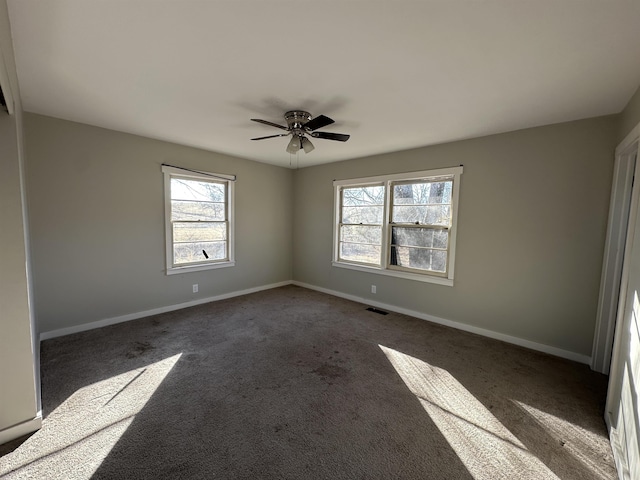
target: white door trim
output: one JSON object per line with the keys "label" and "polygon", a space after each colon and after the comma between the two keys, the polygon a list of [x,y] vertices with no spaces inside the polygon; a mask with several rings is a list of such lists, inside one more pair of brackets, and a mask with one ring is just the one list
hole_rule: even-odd
{"label": "white door trim", "polygon": [[[622,274],[615,323],[618,328],[614,328],[614,338],[609,379],[609,388],[607,394],[607,398],[605,412],[605,420],[609,428],[611,427],[610,416],[612,408],[612,404],[619,399],[620,393],[615,385],[614,380],[620,376],[624,358],[621,358],[621,354],[624,349],[620,346],[622,331],[621,324],[623,323],[629,277],[629,265],[632,252],[630,248],[626,248],[622,268]],[[640,192],[640,181],[633,186],[626,240],[626,245],[630,247],[633,243],[637,217]],[[638,141],[640,137],[640,124],[638,124],[619,146],[616,150],[616,155],[638,150]],[[636,157],[636,167],[638,163],[638,159]]]}
{"label": "white door trim", "polygon": [[[637,223],[640,195],[640,181],[633,183],[627,232],[617,308],[614,327],[614,339],[610,364],[609,384],[604,415],[620,480],[630,480],[630,466],[627,461],[628,455],[625,439],[620,435],[620,411],[622,399],[622,377],[626,360],[625,329],[630,328],[627,321],[627,292],[629,285],[629,273],[632,256],[640,254],[632,251]],[[616,159],[627,155],[631,158],[636,158],[636,171],[640,172],[638,166],[640,159],[638,153],[640,138],[640,125],[639,123],[616,149]],[[639,414],[630,412],[631,416]],[[626,431],[624,435],[630,434]]]}
{"label": "white door trim", "polygon": [[633,180],[640,132],[639,124],[623,141],[616,149],[613,179],[606,240],[604,254],[599,298],[591,360],[591,369],[607,375],[610,369],[614,333],[621,289],[622,270],[629,219]]}

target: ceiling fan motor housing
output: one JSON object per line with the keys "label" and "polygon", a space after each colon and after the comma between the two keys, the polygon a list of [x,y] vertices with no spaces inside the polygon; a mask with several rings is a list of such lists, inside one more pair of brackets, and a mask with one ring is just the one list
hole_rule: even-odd
{"label": "ceiling fan motor housing", "polygon": [[290,130],[300,130],[304,131],[303,128],[304,124],[311,120],[311,114],[307,112],[303,111],[289,111],[285,113],[285,119]]}

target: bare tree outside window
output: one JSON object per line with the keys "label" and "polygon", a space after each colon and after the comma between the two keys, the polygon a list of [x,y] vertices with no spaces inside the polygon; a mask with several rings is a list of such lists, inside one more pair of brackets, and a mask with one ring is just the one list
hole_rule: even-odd
{"label": "bare tree outside window", "polygon": [[390,265],[413,269],[424,270],[442,273],[446,272],[447,261],[448,231],[451,224],[451,200],[453,181],[427,181],[412,183],[392,184],[393,192],[392,200]]}
{"label": "bare tree outside window", "polygon": [[189,264],[197,262],[223,260],[227,258],[227,243],[228,231],[226,193],[226,183],[220,182],[179,178],[173,177],[171,181],[171,216],[173,239],[173,265]]}
{"label": "bare tree outside window", "polygon": [[452,286],[454,278],[457,212],[459,193],[459,183],[463,170],[462,165],[431,170],[381,175],[357,179],[334,180],[335,202],[335,216],[333,266],[361,270],[397,277]]}
{"label": "bare tree outside window", "polygon": [[346,188],[342,189],[342,200],[339,251],[339,258],[359,263],[380,265],[381,260],[382,226],[383,221],[385,188],[381,185]]}

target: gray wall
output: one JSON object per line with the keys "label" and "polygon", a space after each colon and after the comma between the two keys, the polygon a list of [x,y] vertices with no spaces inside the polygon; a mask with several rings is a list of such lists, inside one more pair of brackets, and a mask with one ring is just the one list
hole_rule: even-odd
{"label": "gray wall", "polygon": [[0,440],[10,440],[15,436],[13,426],[33,420],[39,408],[36,385],[36,358],[34,353],[29,298],[28,261],[25,226],[25,215],[21,174],[22,155],[21,148],[21,110],[6,1],[2,0],[0,4],[0,47],[9,81],[9,86],[16,98],[16,113],[10,116],[0,109],[0,286],[0,375]]}
{"label": "gray wall", "polygon": [[[37,322],[44,332],[287,280],[295,280],[433,315],[587,355],[591,349],[615,143],[627,124],[632,126],[640,120],[640,97],[638,92],[621,115],[530,129],[482,138],[291,171],[285,169],[159,141],[32,114],[26,114],[27,167]],[[450,288],[331,267],[333,179],[365,176],[451,166],[465,164],[462,183],[455,287]],[[164,275],[163,193],[160,166],[162,162],[238,175],[236,194],[236,267],[171,276]],[[193,282],[201,285],[199,294],[190,293]],[[370,295],[370,284],[378,285],[378,294]]]}
{"label": "gray wall", "polygon": [[619,116],[617,143],[620,143],[633,128],[640,123],[640,87],[639,87]]}
{"label": "gray wall", "polygon": [[[27,113],[25,117],[27,168],[36,316],[40,329],[44,332],[288,280],[292,277],[292,174],[291,170],[95,127]],[[164,200],[161,167],[162,162],[200,170],[238,175],[235,191],[236,211],[236,267],[166,276],[165,272]],[[199,283],[199,294],[192,294],[193,283]]]}
{"label": "gray wall", "polygon": [[[591,353],[609,201],[617,118],[610,116],[525,130],[448,144],[306,168],[296,171],[294,181],[294,280],[374,300],[586,355]],[[455,281],[454,288],[332,267],[333,180],[454,166],[464,164],[460,194]],[[370,294],[371,284],[377,285],[377,295]]]}

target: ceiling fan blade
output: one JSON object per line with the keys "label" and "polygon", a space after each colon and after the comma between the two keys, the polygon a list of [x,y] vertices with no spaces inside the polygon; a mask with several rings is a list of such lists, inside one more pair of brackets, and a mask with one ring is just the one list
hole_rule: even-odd
{"label": "ceiling fan blade", "polygon": [[288,134],[279,134],[266,136],[253,138],[250,140],[259,140],[271,138],[287,136],[290,134],[286,133]]}
{"label": "ceiling fan blade", "polygon": [[285,130],[288,130],[288,127],[283,126],[275,123],[260,119],[250,119],[253,121],[260,123],[278,128]]}
{"label": "ceiling fan blade", "polygon": [[315,138],[334,140],[337,141],[346,142],[350,137],[350,135],[346,134],[327,132],[314,132],[310,134]]}
{"label": "ceiling fan blade", "polygon": [[301,137],[301,145],[305,152],[306,153],[310,153],[315,148],[311,142],[310,141],[310,140],[305,137]]}
{"label": "ceiling fan blade", "polygon": [[334,123],[334,120],[324,115],[320,115],[307,122],[304,126],[306,129],[313,130],[324,127],[333,123]]}
{"label": "ceiling fan blade", "polygon": [[286,149],[287,153],[294,154],[299,151],[301,147],[301,143],[300,138],[298,135],[293,135],[293,136],[288,145]]}

